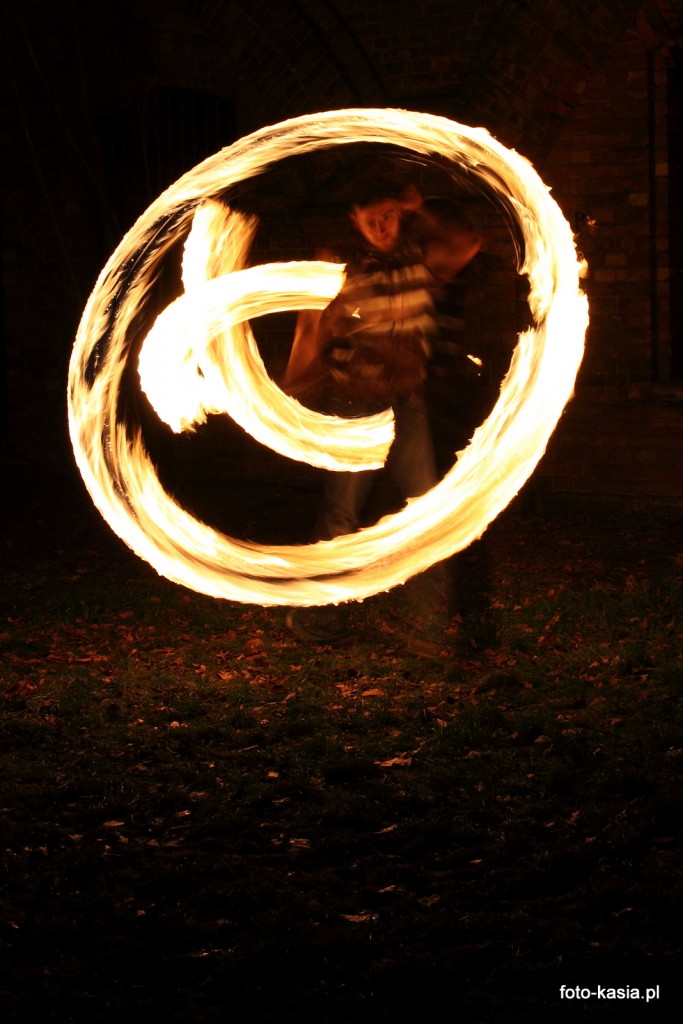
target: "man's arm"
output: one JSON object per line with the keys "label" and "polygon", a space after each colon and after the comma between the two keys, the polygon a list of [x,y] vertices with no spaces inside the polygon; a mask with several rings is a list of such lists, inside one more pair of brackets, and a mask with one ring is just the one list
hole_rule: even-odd
{"label": "man's arm", "polygon": [[322,312],[318,310],[303,310],[298,313],[292,348],[281,384],[284,391],[294,395],[307,389],[321,374],[321,353],[319,343],[319,328]]}
{"label": "man's arm", "polygon": [[[327,376],[328,371],[325,359],[325,352],[333,338],[334,311],[339,307],[338,296],[323,310],[301,310],[297,317],[294,337],[287,366],[281,382],[284,391],[296,397],[316,386]],[[335,254],[327,250],[321,250],[315,255],[318,259],[333,262],[339,261]]]}
{"label": "man's arm", "polygon": [[461,210],[447,201],[436,200],[424,202],[416,186],[409,186],[402,195],[400,203],[409,220],[411,233],[415,234],[422,246],[426,265],[438,284],[445,284],[453,280],[482,248],[483,238]]}

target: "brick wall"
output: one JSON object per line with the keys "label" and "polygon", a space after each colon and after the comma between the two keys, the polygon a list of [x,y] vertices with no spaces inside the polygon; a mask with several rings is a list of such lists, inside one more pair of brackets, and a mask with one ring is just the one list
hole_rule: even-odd
{"label": "brick wall", "polygon": [[652,41],[645,32],[629,30],[610,57],[595,68],[575,110],[560,132],[543,171],[557,201],[580,228],[579,245],[590,265],[585,289],[589,297],[591,317],[584,362],[578,378],[576,396],[556,432],[537,475],[538,489],[549,497],[565,494],[612,498],[628,505],[677,504],[683,501],[683,393],[671,379],[670,287],[667,130],[669,112],[667,91],[668,55],[648,46]]}
{"label": "brick wall", "polygon": [[[575,221],[590,267],[591,328],[576,396],[564,416],[533,482],[539,495],[613,497],[628,504],[681,501],[682,408],[671,380],[668,120],[670,113],[667,46],[680,44],[683,0],[552,0],[542,3],[513,0],[478,0],[445,7],[440,0],[352,0],[251,1],[159,0],[101,5],[72,0],[56,5],[27,0],[18,13],[4,16],[8,47],[0,103],[0,135],[11,158],[1,165],[8,418],[3,454],[8,459],[68,459],[64,401],[67,364],[78,317],[117,228],[111,219],[93,124],[101,105],[168,87],[205,91],[234,105],[236,135],[302,112],[353,105],[385,105],[427,110],[484,126],[534,160],[570,220]],[[495,360],[504,363],[523,319],[519,288],[499,222],[485,222],[492,254],[500,258],[483,286],[479,328]],[[334,222],[335,213],[315,199],[307,206],[304,186],[300,206],[274,222],[271,236],[260,240],[259,255],[305,255]]]}

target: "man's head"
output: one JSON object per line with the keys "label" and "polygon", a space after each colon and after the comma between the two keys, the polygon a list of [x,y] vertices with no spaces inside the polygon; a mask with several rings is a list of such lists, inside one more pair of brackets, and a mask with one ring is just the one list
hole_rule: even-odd
{"label": "man's head", "polygon": [[354,204],[350,213],[350,219],[353,226],[364,238],[372,248],[383,254],[388,255],[396,248],[400,240],[401,224],[401,206],[396,199],[389,197],[372,200],[363,204]]}
{"label": "man's head", "polygon": [[372,248],[384,254],[390,254],[400,242],[401,230],[401,219],[404,208],[402,200],[406,187],[405,182],[399,180],[397,176],[375,174],[365,176],[357,180],[352,187],[351,193],[352,201],[349,214],[352,225]]}

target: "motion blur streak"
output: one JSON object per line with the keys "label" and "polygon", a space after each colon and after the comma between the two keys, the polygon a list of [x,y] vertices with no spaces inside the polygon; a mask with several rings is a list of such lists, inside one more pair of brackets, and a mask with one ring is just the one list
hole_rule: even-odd
{"label": "motion blur streak", "polygon": [[[479,128],[469,128],[440,117],[397,110],[358,109],[307,115],[261,130],[202,162],[162,194],[137,221],[105,266],[83,313],[70,363],[68,403],[70,432],[77,463],[95,504],[117,534],[161,574],[192,589],[218,597],[267,605],[314,605],[363,598],[393,586],[471,543],[512,499],[538,464],[572,391],[583,352],[589,307],[579,285],[581,269],[568,223],[529,162]],[[121,383],[149,292],[179,239],[185,239],[182,297],[160,316],[142,347],[142,384],[174,429],[187,428],[211,411],[226,411],[260,439],[294,458],[364,468],[381,460],[392,435],[389,416],[364,421],[355,441],[356,422],[313,417],[269,382],[245,320],[271,309],[322,308],[339,287],[341,268],[331,264],[285,264],[243,269],[254,224],[217,213],[213,200],[287,155],[358,142],[396,144],[428,159],[435,153],[494,195],[517,222],[525,248],[519,272],[528,276],[533,327],[520,336],[496,405],[443,480],[429,492],[364,531],[311,545],[263,546],[234,540],[199,522],[176,504],[161,486],[139,429],[125,426],[119,413]],[[174,383],[167,388],[158,359],[158,349]],[[154,394],[182,393],[180,407]]]}

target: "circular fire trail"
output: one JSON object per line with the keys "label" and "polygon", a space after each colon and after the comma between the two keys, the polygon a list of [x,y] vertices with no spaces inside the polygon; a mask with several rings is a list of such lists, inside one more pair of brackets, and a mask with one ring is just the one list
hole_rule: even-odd
{"label": "circular fire trail", "polygon": [[[264,605],[314,605],[360,599],[390,588],[475,541],[518,492],[538,464],[573,389],[583,350],[589,308],[579,285],[580,268],[570,227],[531,164],[480,128],[472,129],[441,117],[397,110],[356,109],[302,116],[261,130],[205,160],[163,193],[136,222],[104,267],[84,311],[71,357],[68,388],[69,429],[77,463],[92,499],[113,530],[161,574],[178,583],[211,596]],[[158,317],[144,342],[140,358],[140,380],[158,414],[176,430],[187,429],[211,412],[227,412],[256,438],[288,456],[328,468],[366,469],[383,464],[393,434],[391,414],[348,421],[313,413],[279,390],[265,373],[247,319],[267,312],[325,307],[341,286],[343,268],[330,263],[293,263],[244,268],[254,225],[212,200],[289,155],[360,142],[397,145],[427,158],[435,152],[494,192],[514,214],[523,241],[533,327],[521,334],[495,407],[440,484],[398,512],[357,533],[310,545],[266,546],[234,540],[193,518],[163,490],[138,428],[131,432],[120,420],[119,395],[145,298],[172,246],[184,238],[183,294]]]}

